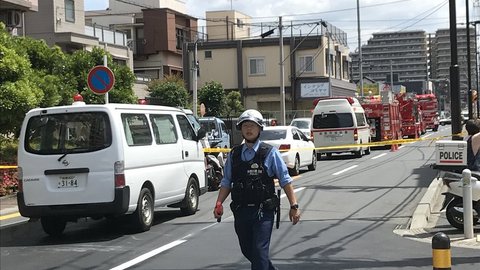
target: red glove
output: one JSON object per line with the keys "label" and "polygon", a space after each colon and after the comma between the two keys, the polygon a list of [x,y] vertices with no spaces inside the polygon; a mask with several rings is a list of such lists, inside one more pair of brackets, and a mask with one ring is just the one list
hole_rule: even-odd
{"label": "red glove", "polygon": [[220,222],[221,221],[221,217],[223,214],[223,206],[221,202],[219,201],[217,201],[215,207],[214,212],[214,216],[217,217],[217,222]]}

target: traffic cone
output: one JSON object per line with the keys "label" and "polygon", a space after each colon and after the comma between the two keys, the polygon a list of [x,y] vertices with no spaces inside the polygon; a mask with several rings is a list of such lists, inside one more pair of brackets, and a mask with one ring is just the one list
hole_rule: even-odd
{"label": "traffic cone", "polygon": [[391,152],[394,152],[398,150],[398,148],[396,144],[391,144]]}

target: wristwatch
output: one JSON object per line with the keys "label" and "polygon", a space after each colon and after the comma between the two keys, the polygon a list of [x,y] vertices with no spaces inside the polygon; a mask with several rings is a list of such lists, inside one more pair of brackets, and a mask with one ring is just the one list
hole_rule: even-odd
{"label": "wristwatch", "polygon": [[291,205],[290,209],[294,210],[298,210],[299,209],[299,205],[298,204],[295,204]]}

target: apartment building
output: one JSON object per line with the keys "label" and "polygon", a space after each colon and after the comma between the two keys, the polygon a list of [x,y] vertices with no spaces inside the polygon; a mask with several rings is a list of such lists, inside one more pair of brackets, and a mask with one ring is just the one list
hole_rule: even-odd
{"label": "apartment building", "polygon": [[161,79],[166,75],[183,74],[182,59],[182,51],[184,42],[191,42],[196,40],[197,32],[197,19],[185,14],[185,1],[173,0],[167,1],[161,0],[117,1],[110,0],[108,10],[90,11],[86,13],[86,22],[88,25],[97,26],[101,25],[117,31],[122,31],[127,36],[127,43],[133,54],[133,69],[138,79],[142,79],[146,81],[154,79]]}
{"label": "apartment building", "polygon": [[[451,63],[450,29],[438,29],[432,42],[432,53],[431,70],[432,76],[438,83],[438,88],[443,96],[449,96],[448,89],[449,75]],[[467,34],[466,28],[457,28],[457,50],[460,81],[460,96],[462,107],[466,107],[467,102],[468,84],[468,73],[469,75],[467,59]],[[477,65],[476,58],[475,29],[471,26],[469,30],[470,38],[470,74],[472,89],[476,89],[477,85],[477,79],[476,69]]]}
{"label": "apartment building", "polygon": [[251,17],[235,10],[223,10],[219,11],[206,11],[206,31],[208,34],[206,38],[203,38],[210,41],[221,40],[230,40],[250,38],[251,34],[251,29],[250,25],[251,21]]}
{"label": "apartment building", "polygon": [[[184,78],[190,88],[193,88],[193,83],[197,82],[197,88],[202,87],[206,82],[215,81],[220,82],[226,91],[240,91],[245,107],[270,112],[280,120],[279,114],[281,103],[281,62],[284,68],[285,102],[286,116],[287,120],[292,118],[295,111],[301,110],[310,111],[313,107],[312,103],[314,99],[321,97],[338,96],[355,96],[356,86],[350,82],[349,74],[350,64],[349,52],[346,41],[346,34],[328,23],[328,29],[321,26],[323,34],[307,36],[289,36],[283,38],[284,59],[280,60],[280,37],[250,38],[230,40],[227,36],[227,29],[234,34],[236,29],[226,28],[226,22],[223,40],[218,32],[214,35],[214,40],[210,40],[188,44],[188,49],[184,53],[184,70],[195,70],[194,62],[198,63],[197,81],[191,74],[185,74]],[[237,20],[230,20],[230,25],[240,26]],[[208,17],[211,13],[207,13],[207,22],[214,19]]]}
{"label": "apartment building", "polygon": [[38,0],[0,0],[0,22],[4,23],[9,33],[13,35],[25,36],[24,30],[25,30],[24,24],[25,18],[24,16],[26,12],[38,12]]}
{"label": "apartment building", "polygon": [[[362,72],[364,77],[368,77],[376,81],[383,81],[388,82],[393,81],[395,85],[404,82],[413,82],[411,81],[423,82],[427,82],[428,66],[428,48],[427,35],[425,31],[401,31],[397,32],[384,32],[374,33],[372,38],[368,40],[367,44],[362,45]],[[359,58],[359,52],[351,53],[352,61],[352,77],[355,81],[360,79]],[[415,89],[421,93],[427,89],[428,85],[424,83],[414,84],[425,89]],[[394,78],[390,79],[391,75]]]}
{"label": "apartment building", "polygon": [[94,28],[85,26],[84,13],[84,0],[40,0],[38,3],[36,12],[24,12],[23,15],[22,31],[24,35],[36,39],[42,39],[50,46],[57,45],[64,51],[68,53],[78,50],[90,50],[94,47],[106,48],[112,56],[114,60],[122,64],[132,67],[131,52],[126,45],[127,40],[123,33],[112,31],[108,29]]}

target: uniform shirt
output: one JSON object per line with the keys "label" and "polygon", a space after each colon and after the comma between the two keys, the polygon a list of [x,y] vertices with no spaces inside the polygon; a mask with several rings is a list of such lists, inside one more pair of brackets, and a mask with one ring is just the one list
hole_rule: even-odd
{"label": "uniform shirt", "polygon": [[[275,176],[279,179],[279,183],[282,188],[293,181],[288,172],[288,170],[281,156],[279,151],[273,146],[272,149],[267,155],[264,162],[264,167],[266,168],[268,176],[271,177]],[[230,152],[226,161],[224,172],[224,176],[221,182],[221,186],[225,187],[230,189],[232,184],[232,152]],[[255,155],[258,150],[260,143],[258,139],[253,147],[249,149],[244,143],[241,150],[241,159],[244,161],[249,161],[254,158]]]}

